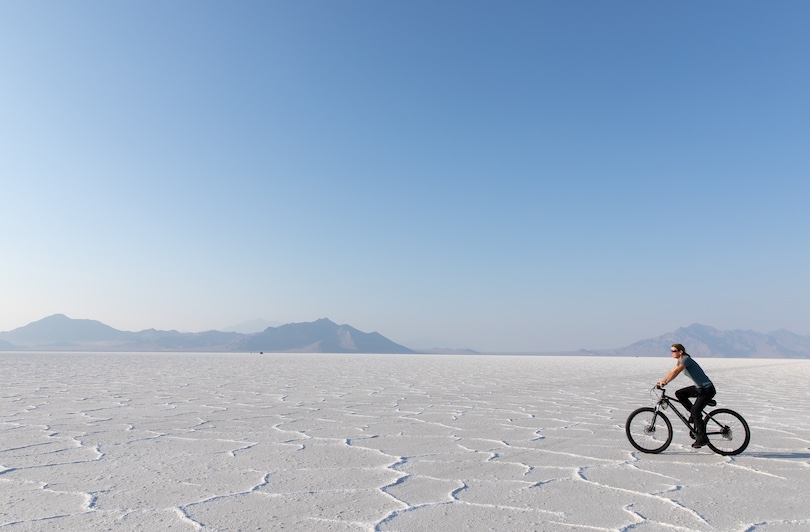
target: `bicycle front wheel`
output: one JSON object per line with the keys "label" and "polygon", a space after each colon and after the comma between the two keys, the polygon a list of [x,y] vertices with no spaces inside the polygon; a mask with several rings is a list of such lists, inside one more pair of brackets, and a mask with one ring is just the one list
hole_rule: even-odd
{"label": "bicycle front wheel", "polygon": [[748,446],[750,439],[750,431],[747,423],[741,415],[729,409],[716,409],[709,413],[705,420],[706,434],[709,440],[708,445],[714,452],[723,455],[735,455],[740,453]]}
{"label": "bicycle front wheel", "polygon": [[662,413],[651,407],[642,407],[632,412],[627,419],[625,428],[628,439],[635,448],[646,453],[659,453],[668,447],[672,440],[673,434],[672,426],[668,418]]}

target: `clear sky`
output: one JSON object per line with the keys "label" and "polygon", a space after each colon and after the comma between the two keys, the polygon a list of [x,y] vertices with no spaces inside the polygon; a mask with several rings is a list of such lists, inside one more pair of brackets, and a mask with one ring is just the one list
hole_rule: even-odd
{"label": "clear sky", "polygon": [[466,347],[489,351],[546,351],[618,347],[697,322],[723,329],[786,330],[810,335],[810,2],[401,1],[102,2],[0,2],[0,330],[7,331],[55,313],[97,320],[122,330],[165,329],[196,331],[220,328],[257,318],[286,322],[332,319],[413,347]]}

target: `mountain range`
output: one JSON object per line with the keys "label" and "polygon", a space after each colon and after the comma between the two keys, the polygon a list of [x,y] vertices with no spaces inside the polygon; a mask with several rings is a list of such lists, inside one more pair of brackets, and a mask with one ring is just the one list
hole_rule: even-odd
{"label": "mountain range", "polygon": [[621,348],[611,350],[589,351],[588,354],[598,355],[631,356],[647,356],[667,354],[672,343],[682,343],[689,353],[698,357],[762,358],[810,358],[810,336],[802,336],[783,329],[768,333],[761,333],[750,330],[738,330],[724,331],[701,324],[693,324],[654,338],[639,341]]}
{"label": "mountain range", "polygon": [[62,314],[56,314],[8,332],[0,332],[0,350],[115,351],[193,351],[216,352],[248,352],[255,351],[278,352],[381,353],[413,353],[413,351],[390,340],[375,332],[365,333],[347,325],[338,325],[325,318],[310,323],[296,323],[267,328],[260,333],[248,334],[235,332],[211,331],[196,333],[185,333],[150,329],[137,332],[121,331],[94,320],[82,319],[72,319]]}
{"label": "mountain range", "polygon": [[[339,325],[325,318],[313,322],[295,323],[266,327],[263,331],[251,334],[229,331],[210,331],[195,333],[149,329],[137,332],[121,331],[97,321],[85,319],[72,319],[62,314],[56,314],[8,332],[0,332],[0,350],[117,351],[189,351],[212,352],[294,352],[407,354],[415,351],[391,341],[377,332],[365,333],[347,325]],[[668,353],[672,343],[683,343],[690,354],[700,357],[783,358],[810,358],[810,336],[803,336],[785,330],[763,333],[747,330],[724,331],[701,324],[694,324],[654,338],[642,340],[621,348],[601,350],[585,350],[552,354],[594,356],[660,356]],[[423,353],[481,354],[471,350],[430,349],[417,351]]]}

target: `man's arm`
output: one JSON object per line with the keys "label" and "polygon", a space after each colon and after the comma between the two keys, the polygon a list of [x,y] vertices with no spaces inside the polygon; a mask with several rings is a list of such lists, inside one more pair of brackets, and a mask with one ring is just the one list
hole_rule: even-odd
{"label": "man's arm", "polygon": [[661,386],[664,386],[670,382],[676,377],[683,371],[685,366],[681,364],[676,366],[660,381],[657,384]]}

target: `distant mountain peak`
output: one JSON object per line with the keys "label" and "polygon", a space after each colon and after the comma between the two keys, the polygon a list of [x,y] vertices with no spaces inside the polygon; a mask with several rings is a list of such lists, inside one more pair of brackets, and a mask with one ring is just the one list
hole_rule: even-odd
{"label": "distant mountain peak", "polygon": [[3,334],[3,339],[13,344],[29,342],[35,339],[44,343],[51,343],[55,342],[62,343],[79,342],[92,340],[97,341],[111,340],[117,338],[122,332],[95,320],[69,318],[63,314],[55,314]]}
{"label": "distant mountain peak", "polygon": [[313,322],[293,323],[273,328],[269,328],[262,332],[243,339],[236,346],[236,350],[271,352],[302,351],[341,353],[412,353],[413,351],[392,341],[377,333],[364,333],[348,325],[338,325],[327,318],[321,318]]}
{"label": "distant mountain peak", "polygon": [[254,319],[234,325],[231,325],[218,330],[225,332],[235,332],[245,334],[251,334],[261,332],[270,327],[276,327],[282,325],[282,322],[272,321],[261,319]]}

